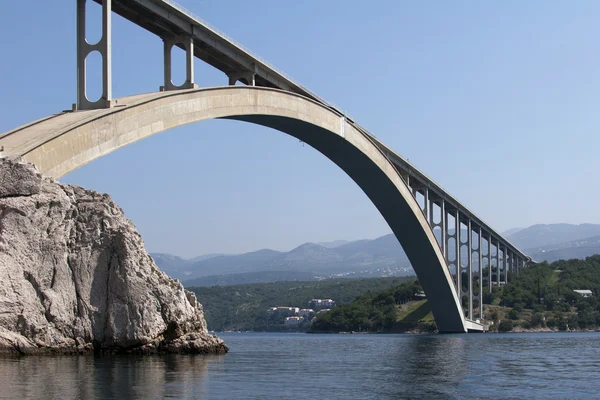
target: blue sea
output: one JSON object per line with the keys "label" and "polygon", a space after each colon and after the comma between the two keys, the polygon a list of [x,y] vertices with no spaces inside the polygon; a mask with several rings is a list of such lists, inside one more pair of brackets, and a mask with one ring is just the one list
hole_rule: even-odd
{"label": "blue sea", "polygon": [[170,398],[193,399],[472,399],[555,399],[600,398],[600,333],[559,333],[432,335],[342,335],[243,333],[222,333],[222,337],[230,347],[230,352],[222,356],[36,356],[13,358],[0,358],[0,398],[21,399],[155,399]]}

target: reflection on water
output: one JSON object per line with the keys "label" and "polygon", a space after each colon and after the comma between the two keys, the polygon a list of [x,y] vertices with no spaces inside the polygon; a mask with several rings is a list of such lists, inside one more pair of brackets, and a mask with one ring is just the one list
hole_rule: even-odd
{"label": "reflection on water", "polygon": [[583,334],[383,335],[233,334],[222,334],[232,351],[225,356],[80,356],[0,358],[0,398],[35,399],[47,398],[64,399],[152,399],[169,398],[219,399],[264,398],[290,399],[321,398],[337,399],[360,398],[384,399],[421,398],[598,398],[600,391],[600,333]]}
{"label": "reflection on water", "polygon": [[83,356],[37,356],[17,358],[0,358],[0,398],[23,399],[123,399],[127,398],[156,399],[189,395],[199,398],[203,397],[204,385],[209,363],[223,363],[222,356],[207,357],[181,356],[105,356],[101,357]]}

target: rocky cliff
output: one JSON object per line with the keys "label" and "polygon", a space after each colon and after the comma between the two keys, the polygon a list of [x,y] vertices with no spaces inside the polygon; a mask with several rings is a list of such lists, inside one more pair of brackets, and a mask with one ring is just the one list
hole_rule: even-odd
{"label": "rocky cliff", "polygon": [[75,186],[67,186],[40,175],[35,167],[16,158],[0,158],[0,352],[34,353],[39,352],[143,352],[225,353],[228,349],[221,339],[208,334],[202,308],[194,294],[185,290],[181,284],[160,271],[145,250],[142,239],[133,225],[109,196]]}

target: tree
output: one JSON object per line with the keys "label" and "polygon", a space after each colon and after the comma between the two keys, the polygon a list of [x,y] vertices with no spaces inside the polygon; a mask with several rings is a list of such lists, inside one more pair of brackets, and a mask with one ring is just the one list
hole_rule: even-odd
{"label": "tree", "polygon": [[532,314],[529,322],[531,327],[534,328],[539,326],[543,326],[543,314],[539,313],[535,313],[533,314]]}
{"label": "tree", "polygon": [[508,332],[512,331],[513,327],[513,322],[510,320],[504,320],[499,324],[498,328],[498,332]]}

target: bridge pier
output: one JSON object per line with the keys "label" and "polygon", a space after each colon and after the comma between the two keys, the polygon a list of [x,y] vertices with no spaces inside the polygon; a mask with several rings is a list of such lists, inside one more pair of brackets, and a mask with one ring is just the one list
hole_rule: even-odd
{"label": "bridge pier", "polygon": [[516,269],[515,261],[515,257],[514,252],[511,252],[510,258],[511,262],[510,261],[511,267],[511,273],[514,274],[517,272]]}
{"label": "bridge pier", "polygon": [[497,268],[496,281],[497,287],[500,287],[500,281],[501,271],[500,267],[501,261],[503,258],[500,257],[501,247],[500,249],[500,244],[501,243],[497,242],[496,251],[496,260]]}
{"label": "bridge pier", "polygon": [[231,86],[235,85],[237,81],[239,81],[249,86],[256,86],[255,77],[256,76],[255,72],[245,71],[235,71],[227,74],[228,78],[228,84]]}
{"label": "bridge pier", "polygon": [[440,211],[441,215],[440,216],[441,234],[442,252],[446,261],[448,260],[448,252],[446,240],[447,230],[447,218],[445,205],[445,201],[442,199],[440,203]]}
{"label": "bridge pier", "polygon": [[[170,37],[163,37],[164,47],[164,85],[161,89],[161,91],[166,91],[184,89],[190,89],[197,88],[197,86],[194,82],[194,42],[192,36],[174,36]],[[173,46],[181,45],[186,53],[186,81],[180,85],[175,85],[172,80],[172,52]]]}
{"label": "bridge pier", "polygon": [[478,235],[478,254],[479,276],[479,318],[483,321],[483,266],[482,243],[482,229],[480,225]]}
{"label": "bridge pier", "polygon": [[505,247],[504,254],[504,281],[506,285],[508,282],[509,264],[509,260],[507,252],[507,250]]}
{"label": "bridge pier", "polygon": [[[86,0],[77,0],[77,102],[74,106],[74,109],[81,110],[86,110],[108,108],[112,107],[112,88],[111,45],[111,23],[112,5],[111,0],[102,0],[102,37],[96,44],[89,44],[86,39]],[[88,98],[86,92],[87,79],[86,72],[86,58],[94,51],[98,51],[102,58],[102,96],[97,100],[92,102]]]}
{"label": "bridge pier", "polygon": [[468,318],[473,319],[473,267],[472,263],[473,255],[472,232],[471,220],[469,219],[467,222],[468,248],[467,253],[468,253],[467,268],[469,282],[468,283],[468,293],[469,291],[468,300]]}
{"label": "bridge pier", "polygon": [[492,272],[493,266],[492,247],[493,246],[491,233],[488,236],[488,264],[489,268],[488,275],[488,286],[489,294],[493,293],[492,292],[492,286],[493,276]]}
{"label": "bridge pier", "polygon": [[460,213],[457,207],[455,215],[455,233],[456,255],[456,276],[457,294],[462,307],[462,281],[461,277],[462,271],[461,248],[462,247],[460,230],[461,226],[460,221]]}
{"label": "bridge pier", "polygon": [[[439,205],[436,199],[432,198],[430,200],[430,216],[431,226],[435,234],[435,229],[438,228],[440,229],[440,236],[438,240],[439,245],[445,260],[448,265],[448,260],[446,240],[446,220],[445,203],[443,199],[439,199]],[[434,209],[434,205],[438,205],[440,209],[440,218],[439,222],[435,223]]]}

